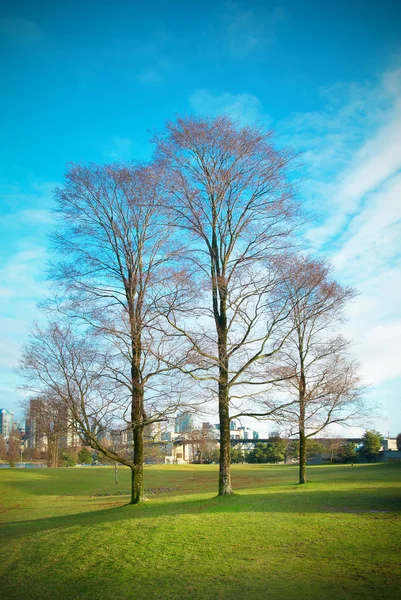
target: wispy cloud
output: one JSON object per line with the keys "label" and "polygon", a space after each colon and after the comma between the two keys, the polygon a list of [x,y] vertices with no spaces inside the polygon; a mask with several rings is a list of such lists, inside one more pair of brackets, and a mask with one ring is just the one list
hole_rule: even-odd
{"label": "wispy cloud", "polygon": [[44,276],[47,256],[46,249],[42,246],[32,246],[22,251],[18,252],[7,261],[0,270],[0,280],[3,286],[0,290],[0,383],[2,397],[2,405],[13,409],[18,405],[20,396],[16,389],[18,378],[15,372],[21,355],[22,344],[26,341],[30,325],[38,316],[36,302],[46,294],[47,286]]}
{"label": "wispy cloud", "polygon": [[32,44],[42,39],[44,35],[42,28],[34,21],[22,18],[12,17],[4,17],[0,19],[0,36],[9,41],[10,42],[21,44]]}
{"label": "wispy cloud", "polygon": [[226,92],[219,94],[214,94],[206,90],[199,89],[195,91],[190,95],[189,100],[190,106],[197,114],[204,115],[215,116],[223,114],[229,115],[234,119],[238,119],[242,122],[248,124],[258,121],[268,122],[270,120],[268,116],[264,114],[262,105],[258,97],[250,94],[233,94]]}
{"label": "wispy cloud", "polygon": [[[145,60],[145,67],[136,74],[136,79],[144,84],[157,84],[163,82],[167,76],[174,70],[173,65],[170,60],[167,60],[162,45],[160,46],[156,46],[153,51]],[[158,44],[162,44],[160,40]]]}
{"label": "wispy cloud", "polygon": [[286,13],[284,7],[276,6],[270,11],[262,7],[250,6],[248,4],[236,2],[226,2],[224,6],[223,21],[223,29],[220,33],[219,38],[219,42],[222,48],[227,50],[233,57],[239,59],[246,58],[253,53],[266,49],[276,38],[278,25],[285,17]]}
{"label": "wispy cloud", "polygon": [[[401,372],[401,316],[399,307],[401,294],[401,69],[397,66],[385,73],[378,81],[365,84],[338,84],[322,91],[324,106],[320,112],[294,115],[278,128],[289,136],[296,148],[304,150],[304,162],[309,178],[304,187],[305,199],[321,214],[318,223],[306,233],[316,251],[332,258],[339,281],[356,287],[360,294],[347,310],[349,320],[345,331],[355,342],[355,352],[360,361],[365,380],[376,386],[372,393],[376,397],[382,396],[381,389],[390,382],[399,387]],[[391,422],[391,406],[383,398],[384,416]]]}
{"label": "wispy cloud", "polygon": [[128,160],[132,158],[134,153],[135,145],[132,139],[125,137],[120,137],[116,136],[111,139],[107,146],[107,148],[104,152],[105,158],[113,160]]}
{"label": "wispy cloud", "polygon": [[163,81],[164,77],[161,72],[159,68],[149,68],[141,71],[136,75],[136,79],[142,83],[147,84],[159,83]]}
{"label": "wispy cloud", "polygon": [[0,221],[0,250],[2,257],[0,269],[0,382],[2,405],[13,409],[18,405],[19,395],[15,390],[18,380],[14,370],[18,363],[22,344],[26,339],[30,323],[38,316],[36,304],[47,292],[46,274],[47,246],[47,235],[53,223],[53,216],[51,212],[53,183],[34,182],[24,189],[17,186],[2,186],[0,190],[0,205],[2,213]]}
{"label": "wispy cloud", "polygon": [[[324,107],[320,112],[296,114],[279,125],[279,129],[296,147],[304,152],[304,160],[309,177],[307,188],[308,199],[321,212],[322,218],[318,226],[309,232],[311,239],[319,246],[345,228],[354,214],[358,213],[369,193],[374,191],[401,168],[401,68],[395,68],[385,73],[378,82],[366,84],[338,84],[321,90]],[[323,205],[322,196],[327,200]]]}

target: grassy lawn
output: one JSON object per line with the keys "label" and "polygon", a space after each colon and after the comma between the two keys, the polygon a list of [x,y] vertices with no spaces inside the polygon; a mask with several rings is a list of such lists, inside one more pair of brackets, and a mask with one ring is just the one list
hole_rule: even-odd
{"label": "grassy lawn", "polygon": [[173,491],[149,494],[151,501],[141,506],[126,506],[128,496],[96,496],[129,489],[129,470],[119,468],[119,484],[115,484],[112,468],[0,470],[0,596],[5,599],[151,599],[281,599],[375,599],[399,597],[401,582],[401,464],[308,467],[311,482],[301,486],[296,485],[296,466],[233,465],[233,482],[237,493],[234,497],[216,498],[217,466],[154,466],[146,468],[146,488],[178,488]]}

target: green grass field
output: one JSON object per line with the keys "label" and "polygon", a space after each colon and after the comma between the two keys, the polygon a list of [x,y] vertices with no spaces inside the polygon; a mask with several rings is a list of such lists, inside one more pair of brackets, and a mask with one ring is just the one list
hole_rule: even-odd
{"label": "green grass field", "polygon": [[308,467],[310,482],[302,486],[296,485],[296,466],[233,465],[233,482],[237,493],[234,497],[216,498],[217,467],[199,465],[146,467],[146,488],[179,488],[174,491],[150,494],[151,501],[141,506],[124,505],[129,496],[95,496],[129,489],[129,470],[119,469],[119,484],[115,484],[112,468],[0,470],[0,597],[5,599],[164,599],[281,599],[377,599],[399,597],[401,582],[401,464]]}

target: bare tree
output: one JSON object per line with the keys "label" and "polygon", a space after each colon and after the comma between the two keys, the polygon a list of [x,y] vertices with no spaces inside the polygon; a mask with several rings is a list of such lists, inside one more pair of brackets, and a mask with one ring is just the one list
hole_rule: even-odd
{"label": "bare tree", "polygon": [[211,452],[215,450],[218,446],[217,433],[212,427],[203,427],[200,429],[195,429],[181,434],[181,438],[191,447],[193,461],[196,462],[203,463],[207,459]]}
{"label": "bare tree", "polygon": [[[171,371],[165,360],[168,355],[170,365],[178,359],[170,360],[175,351],[167,336],[158,334],[156,305],[165,281],[169,276],[169,266],[176,253],[165,211],[159,200],[157,173],[152,169],[129,164],[105,166],[72,166],[67,174],[64,187],[56,191],[58,226],[53,238],[56,251],[65,258],[52,266],[51,275],[57,295],[53,304],[60,313],[91,328],[106,348],[102,370],[103,384],[107,377],[118,389],[117,395],[120,399],[120,417],[131,434],[133,447],[132,478],[132,504],[144,500],[143,472],[143,428],[148,424],[164,418],[173,413],[180,401],[180,393],[168,395],[173,390]],[[126,458],[122,457],[121,463],[127,464]]]}
{"label": "bare tree", "polygon": [[241,127],[225,116],[214,119],[184,118],[168,124],[165,133],[155,136],[157,164],[165,174],[163,182],[164,194],[174,219],[174,225],[187,241],[185,258],[191,287],[181,277],[165,306],[164,311],[170,326],[188,342],[188,363],[192,363],[191,375],[200,381],[209,382],[213,396],[217,396],[220,427],[220,454],[219,495],[232,494],[230,471],[230,419],[245,414],[262,416],[248,404],[264,393],[266,382],[259,377],[260,366],[279,350],[287,334],[282,329],[286,313],[286,298],[272,300],[271,291],[275,285],[275,277],[270,268],[271,259],[289,245],[292,233],[299,220],[298,208],[293,198],[293,191],[287,177],[294,158],[289,150],[279,150],[273,146],[272,134],[257,127]]}
{"label": "bare tree", "polygon": [[330,456],[330,461],[332,464],[339,455],[340,455],[340,451],[345,442],[344,438],[338,437],[327,437],[320,440],[327,449],[328,453]]}
{"label": "bare tree", "polygon": [[338,332],[343,319],[343,312],[345,305],[356,293],[350,288],[341,286],[332,277],[329,265],[325,261],[313,260],[302,256],[294,257],[282,264],[282,293],[286,294],[292,307],[289,316],[291,323],[291,332],[282,351],[268,377],[277,376],[276,391],[282,390],[289,401],[287,406],[283,405],[275,412],[278,423],[290,426],[289,435],[297,435],[299,439],[299,483],[306,483],[306,442],[332,424],[347,423],[357,424],[360,419],[366,415],[366,407],[362,401],[363,390],[358,373],[358,365],[349,355],[350,343]]}
{"label": "bare tree", "polygon": [[68,408],[61,398],[53,393],[45,393],[38,397],[28,399],[25,403],[26,419],[29,426],[29,435],[32,446],[39,449],[44,438],[46,445],[48,467],[57,467],[61,436],[67,432],[69,427],[68,416]]}
{"label": "bare tree", "polygon": [[12,467],[16,463],[20,455],[21,447],[21,437],[20,433],[17,429],[13,428],[10,433],[8,440],[7,459]]}
{"label": "bare tree", "polygon": [[5,460],[7,451],[6,443],[5,439],[3,435],[0,435],[0,460]]}
{"label": "bare tree", "polygon": [[[27,382],[26,387],[42,398],[44,394],[53,396],[62,404],[68,416],[68,429],[74,431],[84,445],[88,445],[100,452],[110,460],[127,466],[136,474],[135,454],[132,450],[132,438],[124,420],[127,396],[123,387],[116,386],[109,376],[109,366],[105,359],[103,346],[99,347],[99,338],[89,331],[74,331],[71,325],[64,326],[50,321],[46,327],[35,327],[32,331],[23,355],[20,369]],[[157,418],[163,419],[161,398]],[[173,408],[169,402],[166,407],[166,415]],[[152,423],[151,418],[146,418],[146,424]]]}

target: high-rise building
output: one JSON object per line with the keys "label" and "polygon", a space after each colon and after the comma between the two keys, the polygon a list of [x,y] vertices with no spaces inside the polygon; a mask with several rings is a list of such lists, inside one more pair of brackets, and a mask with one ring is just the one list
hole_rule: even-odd
{"label": "high-rise building", "polygon": [[235,420],[231,420],[230,423],[230,430],[233,431],[237,430],[238,428],[237,421]]}
{"label": "high-rise building", "polygon": [[161,437],[161,423],[156,421],[145,426],[144,431],[144,438],[154,442],[156,441],[160,441]]}
{"label": "high-rise building", "polygon": [[259,435],[258,431],[254,430],[253,433],[253,439],[255,440],[259,439]]}
{"label": "high-rise building", "polygon": [[174,432],[177,433],[185,433],[190,432],[193,428],[193,415],[189,412],[183,412],[179,413],[175,419],[175,423]]}
{"label": "high-rise building", "polygon": [[14,422],[14,413],[11,413],[8,409],[2,408],[4,409],[0,409],[0,435],[8,438],[13,428]]}

